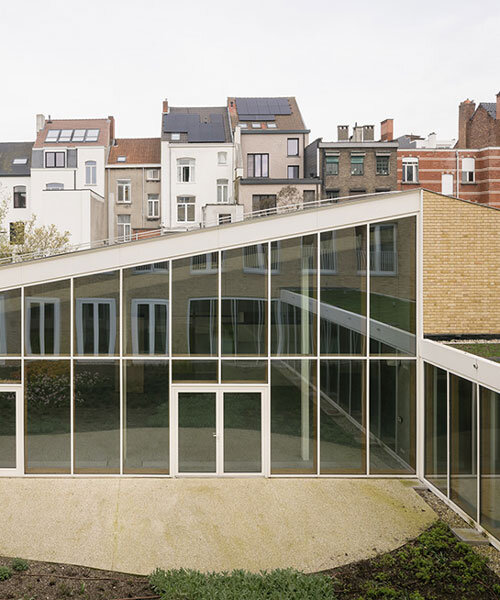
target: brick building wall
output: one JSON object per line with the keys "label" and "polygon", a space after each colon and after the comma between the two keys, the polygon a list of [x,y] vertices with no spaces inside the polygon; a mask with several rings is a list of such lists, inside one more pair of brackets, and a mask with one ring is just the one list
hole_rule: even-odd
{"label": "brick building wall", "polygon": [[500,210],[424,191],[423,196],[423,291],[424,335],[480,334],[500,335],[500,305],[499,301],[500,279]]}
{"label": "brick building wall", "polygon": [[[500,208],[500,147],[489,147],[491,148],[473,149],[398,149],[398,164],[397,169],[398,189],[403,190],[421,187],[438,193],[442,193],[442,174],[451,174],[453,178],[453,190],[452,195],[468,200]],[[415,183],[403,183],[403,160],[406,157],[418,158],[419,164],[419,180]],[[464,183],[462,175],[462,158],[475,158],[475,183]],[[458,190],[457,187],[457,153],[458,155]]]}

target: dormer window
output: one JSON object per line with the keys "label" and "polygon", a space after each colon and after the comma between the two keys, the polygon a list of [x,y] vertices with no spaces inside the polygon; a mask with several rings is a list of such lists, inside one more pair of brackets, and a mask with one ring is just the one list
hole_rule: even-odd
{"label": "dormer window", "polygon": [[45,168],[65,168],[65,160],[66,152],[45,152]]}

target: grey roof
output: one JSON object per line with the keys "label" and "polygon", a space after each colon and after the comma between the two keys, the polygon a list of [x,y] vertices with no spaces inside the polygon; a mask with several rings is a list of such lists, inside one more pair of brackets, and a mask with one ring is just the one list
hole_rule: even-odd
{"label": "grey roof", "polygon": [[237,98],[235,100],[239,119],[243,121],[248,120],[262,121],[269,120],[274,120],[276,115],[291,115],[291,109],[287,98]]}
{"label": "grey roof", "polygon": [[[32,149],[34,142],[4,142],[0,144],[0,176],[30,176],[31,158]],[[27,159],[26,164],[16,165],[13,164],[14,159]]]}
{"label": "grey roof", "polygon": [[478,108],[483,107],[489,114],[493,119],[496,119],[496,103],[491,103],[481,102]]}
{"label": "grey roof", "polygon": [[167,133],[183,133],[187,134],[187,141],[193,143],[204,143],[231,142],[231,132],[226,107],[199,107],[195,108],[181,107],[172,107],[168,113],[163,115],[162,124],[162,139],[168,139]]}

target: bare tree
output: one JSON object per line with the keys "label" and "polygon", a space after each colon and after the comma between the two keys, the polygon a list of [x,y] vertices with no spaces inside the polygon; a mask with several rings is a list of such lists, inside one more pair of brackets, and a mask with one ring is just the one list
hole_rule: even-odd
{"label": "bare tree", "polygon": [[301,197],[299,192],[296,187],[291,185],[287,185],[281,189],[277,196],[277,206],[278,212],[284,212],[288,209],[286,207],[297,205],[301,203]]}
{"label": "bare tree", "polygon": [[22,260],[22,255],[32,255],[47,256],[69,250],[70,233],[66,231],[61,233],[55,225],[37,225],[36,215],[31,215],[27,221],[8,224],[7,220],[8,206],[6,189],[0,186],[0,258],[10,258],[14,260]]}

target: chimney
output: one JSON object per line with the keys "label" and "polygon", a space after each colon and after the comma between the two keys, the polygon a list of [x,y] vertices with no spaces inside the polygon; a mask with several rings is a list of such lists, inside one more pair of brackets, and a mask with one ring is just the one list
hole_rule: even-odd
{"label": "chimney", "polygon": [[338,141],[348,141],[349,137],[349,126],[347,125],[338,125],[337,129],[338,135]]}
{"label": "chimney", "polygon": [[36,117],[36,134],[44,128],[45,122],[45,116],[42,114],[37,114]]}
{"label": "chimney", "polygon": [[114,145],[115,135],[115,120],[113,116],[108,116],[108,119],[110,123],[110,145]]}
{"label": "chimney", "polygon": [[[476,107],[474,102],[468,99],[467,99],[459,104],[459,116],[458,137],[458,141],[456,145],[459,148],[467,148],[467,134],[468,124],[470,119],[474,113]],[[498,98],[497,100],[497,106],[498,104]]]}
{"label": "chimney", "polygon": [[363,133],[363,141],[374,141],[374,126],[372,125],[366,125],[362,127]]}
{"label": "chimney", "polygon": [[168,100],[166,97],[163,101],[162,108],[162,112],[165,114],[169,112],[168,101]]}
{"label": "chimney", "polygon": [[389,142],[394,140],[393,128],[394,120],[391,118],[387,118],[381,122],[381,142]]}
{"label": "chimney", "polygon": [[356,142],[362,142],[363,140],[363,128],[355,123],[353,130],[353,134],[351,137],[351,141]]}

